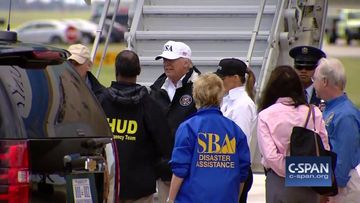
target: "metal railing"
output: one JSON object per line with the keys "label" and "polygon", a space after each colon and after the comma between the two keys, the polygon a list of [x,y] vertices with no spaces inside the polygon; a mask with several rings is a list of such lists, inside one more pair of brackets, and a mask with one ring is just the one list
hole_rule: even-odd
{"label": "metal railing", "polygon": [[[109,6],[111,2],[111,0],[106,0],[105,3],[100,19],[99,24],[94,42],[91,54],[91,59],[93,62],[97,51],[104,26],[104,23],[109,10]],[[106,54],[109,43],[112,30],[116,16],[116,12],[114,12],[112,17],[110,26],[109,26],[106,38],[104,49],[100,61],[99,66],[96,72],[96,78],[100,78],[99,77]],[[120,0],[117,0],[116,2],[114,11],[118,10],[120,4]]]}
{"label": "metal railing", "polygon": [[262,16],[263,14],[266,2],[266,0],[261,0],[261,2],[256,18],[254,28],[252,32],[252,35],[248,51],[246,59],[246,62],[248,66],[250,65],[253,52],[257,35],[258,35],[260,25]]}

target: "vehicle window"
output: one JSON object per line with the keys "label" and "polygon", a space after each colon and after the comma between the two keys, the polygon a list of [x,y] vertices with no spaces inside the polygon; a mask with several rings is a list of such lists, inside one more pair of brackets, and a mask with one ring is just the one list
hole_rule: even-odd
{"label": "vehicle window", "polygon": [[22,125],[17,114],[14,109],[14,107],[11,102],[9,98],[2,82],[0,80],[0,96],[1,100],[0,105],[0,138],[3,139],[16,139],[24,137],[24,135],[22,129]]}
{"label": "vehicle window", "polygon": [[59,65],[48,66],[44,69],[23,69],[17,66],[12,66],[11,68],[7,68],[7,72],[0,70],[1,75],[7,74],[12,77],[7,77],[7,85],[11,92],[20,92],[22,96],[16,95],[12,95],[15,101],[23,104],[18,109],[26,127],[29,138],[69,137],[88,137],[111,136],[111,133],[103,112],[92,94],[76,72],[67,61]]}
{"label": "vehicle window", "polygon": [[345,12],[341,12],[339,15],[340,20],[346,20],[346,16],[347,16]]}
{"label": "vehicle window", "polygon": [[351,19],[360,19],[360,12],[356,13],[358,12],[353,12],[355,13],[349,13],[348,18]]}
{"label": "vehicle window", "polygon": [[39,24],[37,27],[40,29],[50,29],[55,28],[55,26],[51,24]]}
{"label": "vehicle window", "polygon": [[33,25],[29,25],[27,26],[26,26],[20,29],[20,31],[29,30],[37,28]]}

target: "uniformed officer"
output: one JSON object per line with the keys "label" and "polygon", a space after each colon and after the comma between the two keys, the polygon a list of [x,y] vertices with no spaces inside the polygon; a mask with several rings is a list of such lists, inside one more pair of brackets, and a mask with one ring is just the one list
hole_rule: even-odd
{"label": "uniformed officer", "polygon": [[301,81],[304,88],[305,95],[308,103],[313,104],[317,106],[319,106],[321,100],[317,97],[314,89],[313,84],[312,78],[314,74],[316,66],[317,66],[318,62],[321,58],[326,58],[326,54],[321,50],[315,47],[309,46],[299,46],[292,48],[289,53],[289,54],[293,59],[294,57],[294,67],[296,71],[299,76]]}

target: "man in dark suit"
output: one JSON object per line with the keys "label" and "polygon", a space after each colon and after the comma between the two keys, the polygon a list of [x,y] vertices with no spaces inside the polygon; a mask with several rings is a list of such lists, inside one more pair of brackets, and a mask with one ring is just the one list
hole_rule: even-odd
{"label": "man in dark suit", "polygon": [[296,71],[299,76],[304,88],[305,95],[308,103],[313,105],[319,106],[321,101],[316,95],[313,85],[312,77],[313,77],[316,68],[319,60],[322,58],[326,58],[326,54],[318,48],[310,46],[297,46],[290,50],[289,54],[294,60],[294,67]]}

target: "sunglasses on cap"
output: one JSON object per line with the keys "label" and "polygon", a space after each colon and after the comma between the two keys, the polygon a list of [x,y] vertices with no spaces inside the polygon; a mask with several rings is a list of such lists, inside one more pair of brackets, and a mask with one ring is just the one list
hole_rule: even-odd
{"label": "sunglasses on cap", "polygon": [[304,69],[309,71],[314,70],[315,70],[316,66],[295,66],[295,69],[300,70],[304,70]]}

